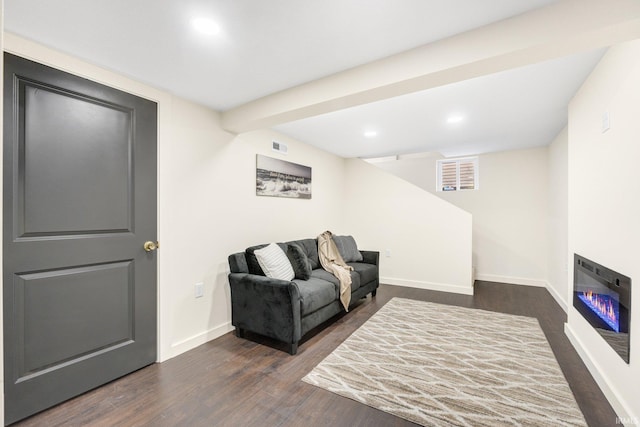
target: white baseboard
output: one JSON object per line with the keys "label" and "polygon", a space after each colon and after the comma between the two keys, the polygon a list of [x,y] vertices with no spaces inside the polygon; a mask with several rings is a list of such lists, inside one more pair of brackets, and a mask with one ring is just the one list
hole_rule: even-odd
{"label": "white baseboard", "polygon": [[233,330],[234,329],[230,322],[225,322],[223,324],[183,340],[176,342],[171,345],[172,351],[171,357],[174,357],[199,346],[205,343],[221,336]]}
{"label": "white baseboard", "polygon": [[546,286],[546,287],[548,291],[558,304],[564,311],[566,313],[568,313],[568,304],[555,288],[553,288],[547,281]]}
{"label": "white baseboard", "polygon": [[608,379],[582,342],[568,323],[565,323],[565,334],[574,347],[601,390],[616,413],[622,425],[638,425],[640,420],[640,414],[634,414],[632,410],[624,402],[619,395],[611,385]]}
{"label": "white baseboard", "polygon": [[476,276],[476,280],[494,282],[528,286],[545,287],[547,286],[547,281],[540,279],[534,279],[517,277],[478,273]]}
{"label": "white baseboard", "polygon": [[384,284],[417,288],[431,290],[454,293],[468,295],[473,295],[474,290],[473,286],[465,287],[457,285],[434,283],[433,282],[417,281],[386,277],[380,277],[380,283]]}

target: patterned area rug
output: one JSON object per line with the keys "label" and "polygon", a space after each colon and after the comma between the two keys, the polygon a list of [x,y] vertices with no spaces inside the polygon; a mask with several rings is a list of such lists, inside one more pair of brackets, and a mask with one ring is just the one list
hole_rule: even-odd
{"label": "patterned area rug", "polygon": [[525,317],[398,298],[393,298],[306,376],[303,381],[424,426],[585,426],[587,425],[536,318]]}

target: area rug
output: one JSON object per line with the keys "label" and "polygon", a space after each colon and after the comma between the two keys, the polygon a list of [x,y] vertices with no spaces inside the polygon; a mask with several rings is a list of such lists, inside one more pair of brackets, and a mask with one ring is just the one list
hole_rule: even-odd
{"label": "area rug", "polygon": [[303,381],[424,426],[585,426],[587,425],[536,318],[525,317],[398,298],[393,298],[307,375]]}

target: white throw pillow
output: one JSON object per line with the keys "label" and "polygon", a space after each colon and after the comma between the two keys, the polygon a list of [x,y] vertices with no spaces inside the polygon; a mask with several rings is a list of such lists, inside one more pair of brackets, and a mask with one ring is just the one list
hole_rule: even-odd
{"label": "white throw pillow", "polygon": [[276,243],[272,243],[261,249],[253,251],[260,266],[267,277],[277,279],[290,281],[296,276],[288,258],[282,249],[276,244]]}

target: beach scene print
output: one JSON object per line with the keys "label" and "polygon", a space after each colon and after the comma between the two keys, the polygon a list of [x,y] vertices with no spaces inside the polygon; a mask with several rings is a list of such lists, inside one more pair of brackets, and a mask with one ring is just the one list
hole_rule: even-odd
{"label": "beach scene print", "polygon": [[257,157],[256,180],[256,195],[261,196],[284,197],[290,198],[311,199],[311,185],[312,171],[310,167],[258,154]]}

